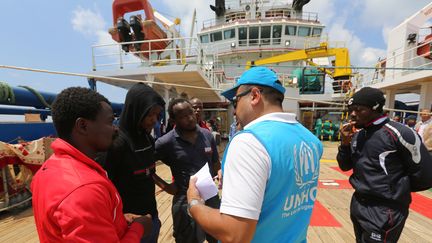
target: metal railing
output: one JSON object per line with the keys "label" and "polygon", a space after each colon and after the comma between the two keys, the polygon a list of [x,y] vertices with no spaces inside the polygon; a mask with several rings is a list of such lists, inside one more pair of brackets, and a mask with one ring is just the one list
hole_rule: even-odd
{"label": "metal railing", "polygon": [[265,19],[269,19],[268,20],[281,18],[296,21],[315,22],[319,22],[318,14],[314,12],[304,12],[298,13],[293,10],[288,9],[284,10],[269,10],[264,12],[262,15],[261,12],[257,12],[255,18],[252,18],[250,12],[242,12],[244,11],[230,13],[225,15],[225,22],[221,22],[214,18],[205,20],[203,22],[202,28],[204,29],[214,27],[223,24],[236,22],[249,21],[253,20],[257,21],[261,21]]}
{"label": "metal railing", "polygon": [[422,69],[432,68],[432,60],[429,60],[423,57],[432,54],[431,52],[421,55],[417,55],[417,49],[426,45],[432,45],[432,39],[420,45],[416,45],[409,49],[396,55],[391,56],[381,61],[381,64],[385,62],[385,66],[380,67],[377,63],[376,69],[372,71],[366,72],[363,75],[363,79],[360,86],[362,87],[384,82],[391,81],[397,78],[402,77],[417,72]]}
{"label": "metal railing", "polygon": [[327,37],[323,36],[312,36],[305,38],[304,43],[304,49],[312,48],[317,47],[319,47],[322,42],[324,42],[324,41],[328,43],[327,41]]}
{"label": "metal railing", "polygon": [[[200,44],[196,38],[185,37],[183,38],[176,38],[160,39],[140,41],[126,42],[109,44],[97,45],[92,46],[92,69],[95,71],[102,67],[117,67],[122,69],[131,64],[152,66],[156,65],[179,64],[184,64],[192,61],[196,62],[200,48]],[[137,45],[146,50],[133,50],[126,53],[122,48],[122,46],[135,46]],[[152,49],[152,44],[160,42],[168,43],[167,47],[163,49]],[[192,39],[191,46],[186,46]]]}
{"label": "metal railing", "polygon": [[214,89],[220,89],[221,84],[224,83],[226,78],[224,69],[223,68],[222,63],[223,62],[215,60],[217,61],[209,61],[208,63],[204,63],[201,67],[201,72],[202,70],[203,74],[207,79],[210,83]]}
{"label": "metal railing", "polygon": [[[277,73],[278,79],[284,87],[290,87],[297,88],[298,86],[297,80],[296,79],[294,75],[286,73]],[[232,86],[236,83],[241,76],[237,76],[229,79],[233,81],[229,83],[232,84]]]}
{"label": "metal railing", "polygon": [[[149,67],[154,66],[182,65],[187,64],[197,64],[211,86],[216,89],[219,89],[221,83],[226,79],[222,64],[218,59],[216,55],[209,59],[206,54],[207,52],[196,38],[185,37],[183,38],[175,38],[128,42],[99,45],[92,46],[92,67],[94,71],[102,69],[116,69],[135,68],[143,66]],[[148,45],[148,50],[125,52],[121,47],[125,45],[143,45]],[[151,49],[152,42],[167,42],[170,44],[164,49]],[[186,43],[191,43],[190,46],[186,46]]]}

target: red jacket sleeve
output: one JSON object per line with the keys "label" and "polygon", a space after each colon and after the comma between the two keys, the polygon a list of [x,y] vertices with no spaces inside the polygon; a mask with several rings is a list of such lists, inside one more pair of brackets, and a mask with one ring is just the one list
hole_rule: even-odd
{"label": "red jacket sleeve", "polygon": [[142,226],[138,223],[133,223],[128,227],[124,216],[118,208],[117,202],[113,202],[108,191],[104,186],[97,184],[88,184],[77,189],[67,196],[61,203],[54,212],[52,218],[60,228],[64,242],[139,242],[143,234],[144,230]]}

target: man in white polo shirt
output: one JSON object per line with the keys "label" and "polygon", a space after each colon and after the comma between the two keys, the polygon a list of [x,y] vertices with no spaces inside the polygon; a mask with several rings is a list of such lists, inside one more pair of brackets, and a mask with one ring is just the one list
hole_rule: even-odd
{"label": "man in white polo shirt", "polygon": [[318,139],[295,119],[295,114],[284,113],[282,107],[285,89],[278,80],[277,75],[270,69],[263,67],[254,67],[244,73],[234,87],[222,93],[228,99],[233,103],[237,120],[244,129],[234,136],[227,148],[222,162],[223,178],[222,201],[220,210],[208,208],[204,205],[195,184],[196,180],[191,178],[187,195],[191,216],[200,224],[204,230],[223,242],[306,242],[306,235],[317,191],[317,181],[319,174],[319,160],[322,154],[322,145]]}

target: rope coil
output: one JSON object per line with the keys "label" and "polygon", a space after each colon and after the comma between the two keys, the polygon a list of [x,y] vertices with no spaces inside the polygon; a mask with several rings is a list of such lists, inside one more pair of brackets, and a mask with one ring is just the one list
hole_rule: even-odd
{"label": "rope coil", "polygon": [[13,104],[15,104],[15,96],[12,87],[10,87],[7,83],[3,82],[0,82],[0,103]]}

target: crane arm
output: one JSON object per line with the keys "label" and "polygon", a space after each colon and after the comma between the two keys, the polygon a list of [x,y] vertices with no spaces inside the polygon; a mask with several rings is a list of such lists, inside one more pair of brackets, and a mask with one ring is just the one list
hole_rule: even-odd
{"label": "crane arm", "polygon": [[316,68],[322,72],[324,72],[328,75],[333,77],[334,73],[328,69],[322,68],[319,67],[319,65],[309,60],[306,60],[307,63],[311,66],[318,67]]}
{"label": "crane arm", "polygon": [[310,61],[314,58],[326,57],[335,56],[335,67],[343,67],[341,68],[337,68],[332,72],[328,70],[325,72],[334,78],[346,76],[350,76],[352,72],[350,66],[349,52],[347,48],[328,48],[328,44],[324,42],[317,47],[294,51],[284,54],[262,59],[247,62],[246,68],[248,69],[252,66],[256,66],[270,64],[303,60],[314,66],[320,66]]}

